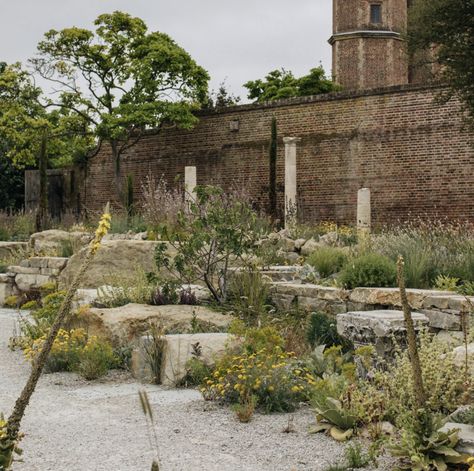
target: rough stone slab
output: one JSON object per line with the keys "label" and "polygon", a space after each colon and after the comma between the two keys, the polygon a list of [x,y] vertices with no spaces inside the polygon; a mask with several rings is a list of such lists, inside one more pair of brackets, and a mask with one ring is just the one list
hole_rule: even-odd
{"label": "rough stone slab", "polygon": [[458,311],[448,310],[441,311],[436,310],[421,309],[419,312],[427,316],[429,320],[429,326],[433,328],[449,331],[457,331],[461,330],[461,320],[460,315]]}
{"label": "rough stone slab", "polygon": [[5,282],[0,282],[0,307],[4,306],[5,304],[6,299],[10,296],[18,294],[18,292],[14,284],[13,283]]}
{"label": "rough stone slab", "polygon": [[210,331],[226,330],[232,319],[231,317],[202,306],[175,305],[155,306],[136,304],[129,304],[121,307],[108,309],[104,308],[92,308],[71,320],[70,327],[84,327],[90,334],[104,337],[116,345],[135,343],[149,328],[149,322],[157,323],[163,327],[165,333],[182,333],[191,331],[191,322],[194,312],[198,322]]}
{"label": "rough stone slab", "polygon": [[31,267],[38,268],[47,268],[48,266],[48,258],[46,257],[32,257],[28,260],[30,268]]}
{"label": "rough stone slab", "polygon": [[47,267],[51,269],[56,269],[61,270],[65,268],[69,260],[68,258],[62,257],[48,257],[47,260]]}
{"label": "rough stone slab", "polygon": [[465,453],[471,456],[474,456],[474,426],[466,424],[462,424],[451,422],[447,422],[441,429],[441,431],[446,432],[450,430],[457,429],[459,430],[458,435],[460,440],[456,450],[461,453]]}
{"label": "rough stone slab", "polygon": [[305,297],[298,297],[298,306],[304,309],[316,311],[334,315],[348,312],[346,303],[342,302],[330,301],[322,299]]}
{"label": "rough stone slab", "polygon": [[[147,272],[151,272],[156,270],[154,258],[154,251],[159,242],[152,241],[126,240],[113,240],[102,243],[100,248],[82,280],[80,288],[97,288],[105,284],[112,284],[115,278],[132,280],[136,277],[135,268],[139,268]],[[86,256],[89,248],[85,248],[72,256],[60,276],[60,283],[62,287],[66,287],[70,285]],[[168,246],[168,253],[172,258],[175,253],[171,246]],[[164,276],[169,275],[164,268],[162,274]]]}
{"label": "rough stone slab", "polygon": [[[466,349],[464,345],[461,345],[453,350],[454,356],[454,360],[457,366],[461,368],[465,368],[466,353]],[[468,365],[471,373],[474,377],[474,343],[467,344]]]}
{"label": "rough stone slab", "polygon": [[9,272],[17,274],[39,274],[40,272],[39,268],[31,267],[32,266],[27,267],[21,266],[11,266],[9,267],[8,268]]}
{"label": "rough stone slab", "polygon": [[[357,345],[374,345],[378,353],[383,356],[391,353],[393,349],[393,337],[400,341],[404,341],[406,329],[405,328],[403,312],[392,310],[376,310],[372,311],[367,311],[351,312],[337,315],[337,329],[339,334],[348,338]],[[418,313],[412,313],[413,320],[417,329],[428,324],[429,320],[425,315]]]}
{"label": "rough stone slab", "polygon": [[48,230],[30,235],[30,244],[36,254],[43,255],[50,255],[60,253],[65,243],[70,243],[74,246],[84,246],[88,244],[90,240],[92,240],[93,236],[92,234],[83,232],[68,232],[60,230]]}
{"label": "rough stone slab", "polygon": [[272,284],[272,292],[280,294],[306,297],[330,301],[342,302],[347,300],[349,296],[349,291],[334,287],[330,287],[312,284],[289,282],[277,282]]}
{"label": "rough stone slab", "polygon": [[40,274],[52,276],[58,277],[61,271],[62,270],[55,268],[40,268]]}
{"label": "rough stone slab", "polygon": [[192,334],[170,335],[165,335],[165,346],[164,355],[161,372],[161,381],[162,385],[170,387],[176,386],[186,373],[186,364],[193,356],[193,345],[199,344],[202,348],[200,357],[206,364],[214,364],[218,358],[222,356],[225,352],[226,346],[232,340],[232,336],[226,333],[202,333],[200,334]]}
{"label": "rough stone slab", "polygon": [[[356,288],[351,291],[349,299],[353,302],[368,305],[376,305],[392,307],[401,307],[400,293],[398,288]],[[409,303],[413,309],[419,309],[424,307],[424,300],[428,297],[443,295],[452,295],[452,292],[447,292],[432,290],[407,289],[407,295]]]}
{"label": "rough stone slab", "polygon": [[323,244],[313,239],[308,239],[301,248],[301,254],[305,256],[309,256],[312,253],[318,249],[322,247]]}
{"label": "rough stone slab", "polygon": [[35,274],[18,274],[15,278],[15,282],[19,290],[23,292],[28,292],[32,290],[36,290],[40,288],[44,285],[48,283],[55,282],[56,278],[45,275]]}

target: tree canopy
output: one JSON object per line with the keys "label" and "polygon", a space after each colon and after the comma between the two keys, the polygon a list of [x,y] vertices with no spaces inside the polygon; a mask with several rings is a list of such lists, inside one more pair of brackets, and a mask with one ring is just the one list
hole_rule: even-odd
{"label": "tree canopy", "polygon": [[188,53],[174,42],[168,35],[160,32],[148,32],[146,24],[142,20],[118,11],[101,15],[95,20],[95,31],[75,27],[48,31],[38,46],[38,54],[31,62],[36,72],[51,82],[58,92],[49,100],[49,104],[83,119],[93,131],[100,144],[105,141],[110,144],[115,164],[117,179],[120,172],[120,158],[125,150],[137,143],[147,129],[169,125],[190,128],[197,120],[192,112],[205,100],[207,92],[208,74],[202,67],[198,66]]}
{"label": "tree canopy", "polygon": [[46,156],[51,166],[61,166],[69,164],[83,157],[92,145],[91,135],[88,131],[86,122],[66,109],[50,109],[48,102],[41,89],[36,86],[31,75],[18,64],[8,65],[1,62],[0,67],[0,140],[2,144],[2,158],[8,158],[16,168],[23,168],[37,165],[42,146],[47,140]]}
{"label": "tree canopy", "polygon": [[408,30],[409,46],[412,54],[421,50],[431,50],[430,57],[441,67],[436,67],[438,78],[449,86],[450,92],[447,97],[458,95],[463,101],[472,118],[474,118],[474,0],[414,0],[410,9],[409,26]]}
{"label": "tree canopy", "polygon": [[337,90],[338,88],[331,80],[327,78],[323,68],[320,66],[310,70],[309,74],[298,78],[295,77],[292,72],[283,69],[271,71],[263,80],[259,79],[245,83],[244,87],[248,89],[248,98],[257,102],[261,102],[293,97],[322,94]]}

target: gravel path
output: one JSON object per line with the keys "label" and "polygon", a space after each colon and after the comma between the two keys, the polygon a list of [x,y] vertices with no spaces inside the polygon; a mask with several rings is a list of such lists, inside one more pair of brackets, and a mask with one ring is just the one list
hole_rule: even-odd
{"label": "gravel path", "polygon": [[[102,381],[86,382],[75,374],[63,373],[43,375],[22,424],[25,435],[22,445],[24,451],[23,462],[15,465],[14,471],[149,471],[153,456],[148,445],[146,426],[138,401],[137,391],[144,388],[124,373],[113,372]],[[228,409],[203,401],[199,393],[193,390],[165,390],[156,386],[146,386],[157,420],[157,430],[161,451],[161,471],[298,471],[321,470],[343,457],[344,447],[323,435],[308,435],[307,431],[314,419],[308,407],[294,414],[264,415],[257,414],[250,424],[239,424]],[[13,311],[0,309],[0,412],[9,413],[28,376],[30,366],[23,360],[21,352],[11,352],[7,346],[17,317]],[[291,416],[295,433],[283,433]]]}

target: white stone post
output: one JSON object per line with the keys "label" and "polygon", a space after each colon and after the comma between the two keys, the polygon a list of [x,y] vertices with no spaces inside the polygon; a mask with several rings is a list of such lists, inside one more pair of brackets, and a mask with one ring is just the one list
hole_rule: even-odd
{"label": "white stone post", "polygon": [[357,216],[357,229],[365,231],[370,232],[371,226],[371,193],[369,188],[363,188],[358,191]]}
{"label": "white stone post", "polygon": [[195,201],[195,189],[197,185],[197,170],[195,166],[186,166],[185,169],[185,201],[188,203]]}
{"label": "white stone post", "polygon": [[285,137],[283,141],[285,145],[285,229],[297,221],[297,143],[302,139],[293,137]]}

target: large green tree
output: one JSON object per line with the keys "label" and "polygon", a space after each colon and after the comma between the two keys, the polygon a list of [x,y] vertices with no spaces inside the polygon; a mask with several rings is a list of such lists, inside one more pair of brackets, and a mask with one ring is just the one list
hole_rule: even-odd
{"label": "large green tree", "polygon": [[28,167],[40,167],[40,201],[37,222],[37,228],[42,230],[47,213],[47,181],[46,172],[48,165],[59,166],[70,163],[74,160],[86,154],[92,143],[92,137],[89,131],[85,120],[66,109],[52,108],[40,88],[36,86],[30,74],[18,64],[8,65],[3,62],[0,66],[0,141],[2,145],[0,159],[8,161],[1,164],[6,169],[12,166],[19,170]]}
{"label": "large green tree", "polygon": [[248,98],[257,102],[261,102],[293,97],[322,94],[337,90],[338,88],[330,79],[326,78],[324,69],[320,66],[310,70],[310,73],[297,79],[291,71],[283,69],[271,71],[263,80],[259,79],[245,83],[244,87],[248,89]]}
{"label": "large green tree", "polygon": [[408,33],[409,45],[412,55],[417,54],[421,51],[430,51],[430,54],[424,54],[440,67],[434,67],[438,79],[448,85],[449,91],[446,98],[456,95],[462,99],[471,117],[474,118],[474,0],[415,0],[411,2]]}
{"label": "large green tree", "polygon": [[69,111],[85,120],[93,130],[99,144],[108,143],[114,160],[117,190],[117,196],[123,197],[120,169],[121,157],[125,151],[139,141],[148,128],[158,129],[164,126],[192,127],[197,120],[193,113],[207,97],[208,73],[194,61],[191,56],[166,34],[159,32],[149,32],[144,22],[125,13],[117,11],[111,14],[100,15],[95,22],[95,31],[75,27],[47,32],[43,41],[39,43],[37,56],[31,61],[36,72],[51,82],[60,93],[49,101],[51,105]]}

